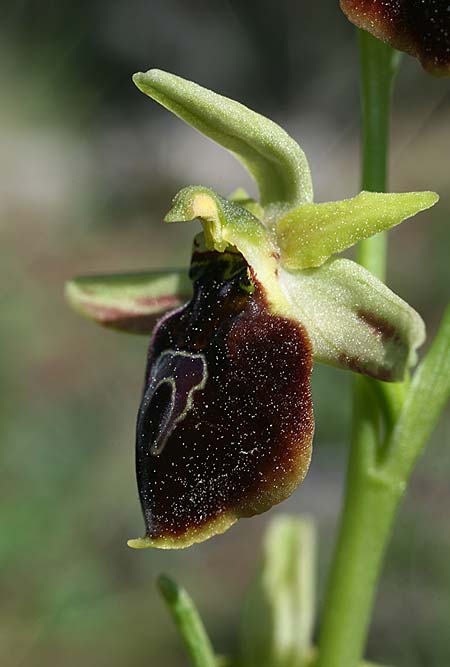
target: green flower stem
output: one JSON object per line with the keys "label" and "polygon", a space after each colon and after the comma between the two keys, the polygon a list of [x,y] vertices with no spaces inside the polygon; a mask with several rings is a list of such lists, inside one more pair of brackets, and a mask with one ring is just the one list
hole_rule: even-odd
{"label": "green flower stem", "polygon": [[192,667],[216,667],[217,661],[211,644],[201,619],[192,600],[186,591],[165,575],[161,575],[158,579],[158,586],[161,593],[167,604],[180,635],[190,658]]}
{"label": "green flower stem", "polygon": [[362,655],[378,579],[397,508],[417,458],[421,453],[450,395],[450,306],[448,306],[438,333],[409,386],[401,409],[383,447],[379,448],[380,438],[380,422],[373,406],[373,383],[362,377],[355,381],[353,434],[349,465],[346,495],[338,544],[329,583],[322,626],[318,667],[352,667],[357,665]]}
{"label": "green flower stem", "polygon": [[[370,384],[363,378],[355,378],[353,396],[354,406],[353,429],[346,488],[346,494],[337,544],[326,595],[320,636],[318,667],[357,667],[363,654],[378,579],[395,514],[404,486],[395,476],[389,477],[377,465],[377,456],[380,443],[380,412]],[[365,190],[386,191],[390,101],[396,61],[394,50],[360,30],[359,39],[361,70],[362,121],[363,147],[362,185]],[[360,263],[382,279],[385,275],[386,259],[386,241],[383,233],[360,243],[358,257]]]}
{"label": "green flower stem", "polygon": [[[394,79],[398,66],[399,54],[388,45],[378,40],[365,31],[359,30],[359,39],[361,78],[362,136],[362,189],[381,193],[386,190],[389,139],[390,103]],[[386,262],[386,235],[381,233],[361,242],[358,249],[358,261],[381,280],[385,280]]]}
{"label": "green flower stem", "polygon": [[348,472],[346,494],[337,547],[333,563],[325,602],[319,646],[319,667],[357,667],[363,653],[375,593],[376,585],[399,499],[404,487],[394,478],[390,478],[377,468],[376,455],[379,442],[379,419],[369,400],[373,397],[368,381],[363,378],[356,378],[354,393],[354,413],[353,430]]}

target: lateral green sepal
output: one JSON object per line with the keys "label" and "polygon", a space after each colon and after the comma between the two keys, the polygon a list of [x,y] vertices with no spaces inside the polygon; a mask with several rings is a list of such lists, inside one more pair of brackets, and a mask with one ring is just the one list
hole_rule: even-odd
{"label": "lateral green sepal", "polygon": [[77,277],[67,282],[65,288],[66,298],[74,310],[101,325],[129,333],[148,334],[153,328],[158,318],[167,311],[177,307],[188,301],[193,293],[187,270],[158,271]]}
{"label": "lateral green sepal", "polygon": [[385,231],[435,204],[439,198],[435,192],[390,193],[377,193],[364,191],[352,198],[335,202],[304,204],[285,214],[279,221],[276,228],[277,240],[280,247],[282,264],[289,269],[304,269],[320,266],[332,255],[340,252],[360,241],[380,232]]}
{"label": "lateral green sepal", "polygon": [[362,266],[350,260],[334,258],[329,260],[320,268],[297,271],[280,270],[280,281],[289,298],[293,314],[304,324],[312,341],[314,357],[318,361],[371,376],[384,381],[401,381],[409,367],[416,362],[416,350],[425,340],[425,326],[418,313]]}

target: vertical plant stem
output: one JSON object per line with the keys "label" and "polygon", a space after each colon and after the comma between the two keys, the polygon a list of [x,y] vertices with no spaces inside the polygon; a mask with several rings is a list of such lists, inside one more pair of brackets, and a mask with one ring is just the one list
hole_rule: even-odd
{"label": "vertical plant stem", "polygon": [[[360,80],[362,123],[362,158],[361,189],[378,192],[386,192],[389,148],[390,104],[394,78],[397,70],[400,54],[361,29],[358,35],[360,58]],[[386,270],[386,253],[387,249],[386,234],[382,233],[361,242],[358,247],[358,262],[384,281]]]}
{"label": "vertical plant stem", "polygon": [[[379,444],[380,413],[366,378],[356,377],[353,390],[353,427],[344,504],[336,549],[330,573],[321,626],[318,667],[357,667],[363,655],[379,574],[399,499],[403,490],[403,485],[377,468],[377,452]],[[362,186],[364,190],[385,191],[387,174],[390,104],[392,85],[397,63],[397,55],[391,48],[365,32],[359,31],[359,40],[361,71],[362,134]],[[358,251],[358,261],[380,278],[384,279],[386,267],[386,241],[384,233],[361,242]]]}

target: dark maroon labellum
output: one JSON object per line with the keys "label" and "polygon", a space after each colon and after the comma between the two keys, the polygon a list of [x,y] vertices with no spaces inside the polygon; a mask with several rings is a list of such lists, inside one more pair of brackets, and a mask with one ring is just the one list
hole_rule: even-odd
{"label": "dark maroon labellum", "polygon": [[450,13],[448,0],[341,0],[341,6],[350,21],[381,39],[388,42],[394,47],[418,57],[426,69],[434,74],[446,76],[450,75]]}
{"label": "dark maroon labellum", "polygon": [[250,281],[246,263],[238,253],[195,253],[191,270],[195,293],[189,303],[160,320],[151,340],[144,392],[137,422],[136,461],[139,492],[146,525],[146,534],[150,539],[183,546],[222,531],[237,518],[262,512],[289,495],[305,475],[310,461],[313,424],[310,384],[312,361],[311,346],[305,330],[297,323],[269,313],[261,286]]}

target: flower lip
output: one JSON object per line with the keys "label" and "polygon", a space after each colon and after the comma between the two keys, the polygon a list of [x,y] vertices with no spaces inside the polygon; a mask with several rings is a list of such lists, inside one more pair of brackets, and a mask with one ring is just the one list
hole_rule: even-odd
{"label": "flower lip", "polygon": [[397,48],[419,58],[424,68],[431,73],[440,76],[450,76],[450,12],[447,0],[382,0],[340,0],[341,8],[352,23]]}
{"label": "flower lip", "polygon": [[[309,464],[314,426],[310,390],[312,355],[308,334],[299,323],[269,312],[263,285],[255,283],[249,291],[248,266],[240,255],[211,251],[200,253],[193,251],[194,296],[185,307],[164,318],[156,329],[151,343],[143,398],[138,417],[136,440],[136,462],[139,492],[146,525],[146,538],[129,543],[135,547],[153,546],[169,548],[185,547],[225,530],[239,517],[250,516],[265,511],[291,494],[306,473]],[[201,271],[194,268],[200,259]]]}

